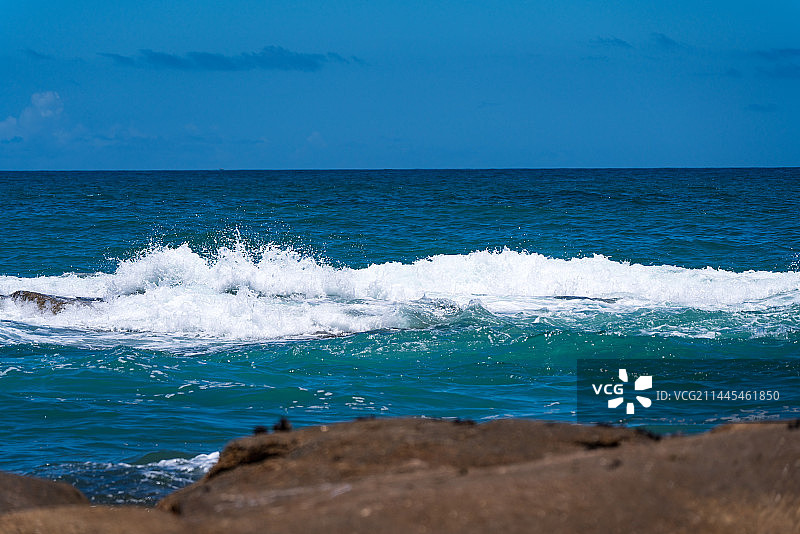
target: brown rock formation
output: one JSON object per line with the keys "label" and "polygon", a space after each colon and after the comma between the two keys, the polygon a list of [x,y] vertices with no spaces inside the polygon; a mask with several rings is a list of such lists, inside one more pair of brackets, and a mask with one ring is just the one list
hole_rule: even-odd
{"label": "brown rock formation", "polygon": [[15,302],[28,302],[36,304],[40,311],[48,311],[54,314],[61,312],[67,304],[77,304],[88,305],[102,299],[78,297],[64,297],[51,295],[30,291],[21,290],[4,297],[9,298]]}
{"label": "brown rock formation", "polygon": [[[74,507],[23,511],[0,516],[0,533],[67,532],[153,533],[360,532],[521,532],[687,532],[721,533],[800,532],[800,426],[799,422],[726,426],[702,435],[659,439],[629,429],[572,425],[522,420],[502,420],[478,425],[425,419],[377,419],[251,436],[231,442],[205,479],[164,499],[155,510]],[[72,530],[49,529],[60,524]]]}
{"label": "brown rock formation", "polygon": [[16,510],[46,506],[53,506],[73,504],[89,504],[88,499],[78,490],[68,484],[54,482],[38,478],[17,475],[9,473],[0,472],[0,514]]}
{"label": "brown rock formation", "polygon": [[499,420],[482,424],[426,419],[374,419],[304,429],[291,433],[260,434],[233,441],[226,447],[217,463],[201,483],[172,494],[159,504],[160,508],[190,515],[223,505],[216,499],[217,493],[262,491],[267,480],[270,491],[280,493],[287,489],[344,483],[370,476],[423,472],[451,472],[461,475],[475,468],[516,464],[540,459],[547,455],[556,455],[601,448],[616,447],[627,441],[651,442],[653,438],[630,429],[562,424],[518,419]]}
{"label": "brown rock formation", "polygon": [[730,426],[704,435],[656,440],[628,429],[580,426],[509,419],[477,425],[459,425],[442,421],[416,419],[363,421],[302,430],[294,433],[255,436],[231,442],[205,480],[165,498],[158,507],[180,514],[188,522],[230,532],[256,532],[269,524],[269,532],[768,532],[794,532],[800,524],[800,432],[786,424]]}
{"label": "brown rock formation", "polygon": [[157,510],[133,507],[109,507],[66,506],[22,511],[0,516],[0,533],[5,534],[176,534],[193,534],[193,528],[174,516]]}

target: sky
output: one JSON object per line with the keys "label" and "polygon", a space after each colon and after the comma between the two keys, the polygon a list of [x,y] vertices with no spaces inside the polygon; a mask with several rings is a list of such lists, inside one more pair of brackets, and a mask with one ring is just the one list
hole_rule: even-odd
{"label": "sky", "polygon": [[90,1],[0,1],[0,170],[80,169],[221,169],[663,167],[800,166],[800,2],[792,1],[587,1],[306,1],[186,0]]}

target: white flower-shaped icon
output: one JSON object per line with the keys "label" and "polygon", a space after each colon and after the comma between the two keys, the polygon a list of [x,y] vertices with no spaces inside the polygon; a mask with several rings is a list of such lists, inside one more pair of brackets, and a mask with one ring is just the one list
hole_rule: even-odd
{"label": "white flower-shaped icon", "polygon": [[[637,391],[642,391],[652,388],[652,375],[642,375],[637,378],[634,383],[634,389]],[[612,409],[616,408],[624,402],[624,397],[617,397],[608,401],[608,407]],[[640,396],[636,395],[636,399],[643,407],[647,408],[651,406],[652,402],[648,397]],[[626,369],[619,369],[619,377],[622,382],[627,383],[629,379]],[[626,402],[626,412],[629,416],[635,413],[635,406],[633,402]]]}

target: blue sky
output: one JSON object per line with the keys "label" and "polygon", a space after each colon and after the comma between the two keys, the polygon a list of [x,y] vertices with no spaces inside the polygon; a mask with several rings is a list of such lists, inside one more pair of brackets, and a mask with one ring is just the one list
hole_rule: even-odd
{"label": "blue sky", "polygon": [[800,2],[794,1],[587,1],[429,2],[372,0],[361,2],[176,1],[53,1],[3,2],[0,26],[0,169],[395,168],[752,166],[800,166]]}

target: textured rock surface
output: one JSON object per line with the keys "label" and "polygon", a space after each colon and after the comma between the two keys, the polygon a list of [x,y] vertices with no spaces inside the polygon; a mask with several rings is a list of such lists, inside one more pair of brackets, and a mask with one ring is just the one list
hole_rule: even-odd
{"label": "textured rock surface", "polygon": [[22,511],[0,516],[0,533],[5,534],[138,534],[142,533],[153,534],[190,534],[196,531],[189,525],[170,514],[155,510],[132,507],[108,507],[66,506]]}
{"label": "textured rock surface", "polygon": [[66,305],[73,304],[89,305],[102,299],[95,298],[73,297],[64,297],[51,295],[30,291],[21,290],[4,297],[8,298],[17,303],[22,303],[24,302],[36,304],[40,311],[48,311],[54,314],[61,312]]}
{"label": "textured rock surface", "polygon": [[362,421],[289,433],[253,436],[232,442],[221,456],[219,463],[202,482],[166,498],[159,507],[179,514],[188,522],[230,532],[255,532],[267,524],[269,532],[487,532],[581,532],[594,531],[617,532],[792,532],[800,522],[800,431],[787,424],[730,426],[705,435],[655,440],[631,430],[514,420],[498,421],[475,426],[419,419]]}
{"label": "textured rock surface", "polygon": [[319,485],[344,483],[370,476],[420,472],[465,473],[471,469],[533,461],[548,456],[605,448],[614,448],[625,442],[651,442],[653,438],[630,429],[573,425],[517,419],[500,420],[481,424],[425,419],[375,419],[271,434],[261,434],[233,441],[225,449],[203,482],[169,496],[160,504],[160,508],[184,514],[203,513],[213,507],[225,506],[217,498],[220,494],[249,493],[261,494],[266,481],[271,492],[292,492],[297,488],[312,488]]}
{"label": "textured rock surface", "polygon": [[16,510],[46,506],[54,506],[72,504],[81,504],[88,505],[89,501],[80,491],[67,484],[54,482],[42,479],[0,472],[0,514]]}
{"label": "textured rock surface", "polygon": [[629,429],[581,426],[521,420],[505,420],[476,425],[424,419],[385,419],[360,421],[272,434],[263,433],[231,442],[216,465],[203,480],[164,499],[156,510],[74,507],[22,511],[0,516],[0,533],[59,532],[223,533],[288,532],[621,532],[797,532],[800,521],[800,423],[730,425],[702,435],[656,439]]}

